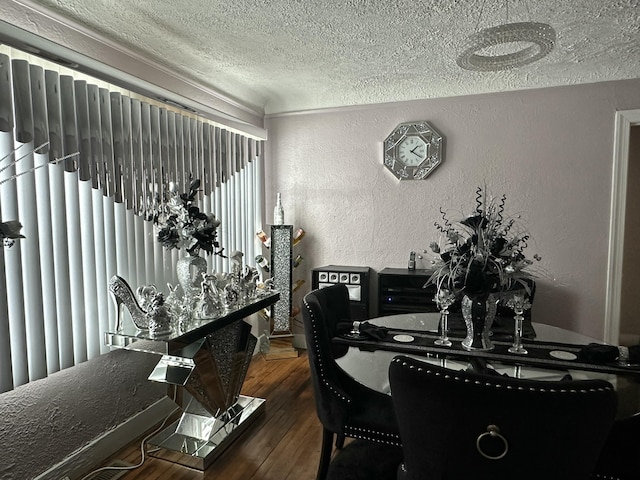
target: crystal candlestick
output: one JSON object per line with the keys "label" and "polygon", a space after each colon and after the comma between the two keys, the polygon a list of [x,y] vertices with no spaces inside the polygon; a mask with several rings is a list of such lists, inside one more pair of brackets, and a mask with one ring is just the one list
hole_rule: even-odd
{"label": "crystal candlestick", "polygon": [[531,304],[525,296],[521,294],[515,294],[507,303],[507,305],[514,310],[515,316],[514,341],[512,346],[507,350],[511,353],[520,354],[526,354],[529,352],[522,346],[522,337],[523,329],[524,311],[531,308]]}
{"label": "crystal candlestick", "polygon": [[455,297],[448,289],[439,289],[434,299],[441,313],[440,332],[440,337],[433,342],[437,345],[448,347],[452,346],[452,342],[448,338],[448,317],[449,313],[448,308],[455,302]]}
{"label": "crystal candlestick", "polygon": [[361,334],[360,330],[360,326],[361,322],[359,321],[353,321],[352,328],[350,332],[349,332],[352,337],[359,337]]}

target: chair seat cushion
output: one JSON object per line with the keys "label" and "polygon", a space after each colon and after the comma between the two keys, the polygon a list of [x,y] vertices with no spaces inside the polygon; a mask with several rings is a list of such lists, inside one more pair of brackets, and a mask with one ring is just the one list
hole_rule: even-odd
{"label": "chair seat cushion", "polygon": [[395,480],[398,467],[402,460],[402,448],[358,439],[350,442],[336,454],[330,465],[327,480]]}
{"label": "chair seat cushion", "polygon": [[[368,395],[360,397],[352,404],[348,419],[345,426],[347,429],[352,428],[369,429],[373,432],[378,432],[389,438],[387,439],[381,438],[381,435],[371,434],[379,441],[388,441],[388,443],[399,443],[399,433],[391,396],[380,393],[381,392],[369,391]],[[364,434],[361,436],[367,439],[368,435]],[[357,438],[361,435],[353,435]]]}

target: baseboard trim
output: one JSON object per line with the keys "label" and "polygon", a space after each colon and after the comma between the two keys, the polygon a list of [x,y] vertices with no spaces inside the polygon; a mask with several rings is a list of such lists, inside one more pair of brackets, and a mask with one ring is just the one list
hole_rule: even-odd
{"label": "baseboard trim", "polygon": [[70,478],[80,478],[101,464],[109,457],[125,446],[131,443],[131,439],[139,437],[142,433],[148,431],[179,407],[168,397],[164,397],[141,412],[132,417],[121,424],[98,437],[88,444],[74,452],[59,463],[37,477],[33,480],[60,480],[66,476]]}

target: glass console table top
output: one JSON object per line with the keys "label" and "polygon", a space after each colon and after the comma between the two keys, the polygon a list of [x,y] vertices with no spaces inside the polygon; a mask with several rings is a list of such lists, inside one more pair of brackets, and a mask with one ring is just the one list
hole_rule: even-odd
{"label": "glass console table top", "polygon": [[238,305],[217,317],[202,319],[192,319],[188,323],[180,325],[172,323],[172,332],[165,334],[153,336],[146,330],[140,330],[136,328],[132,321],[124,321],[121,330],[105,332],[104,344],[116,348],[122,348],[150,353],[169,354],[173,356],[191,358],[192,352],[183,352],[182,349],[188,349],[190,345],[211,333],[226,326],[235,321],[241,320],[276,302],[281,295],[275,291],[264,296],[259,297],[250,302]]}

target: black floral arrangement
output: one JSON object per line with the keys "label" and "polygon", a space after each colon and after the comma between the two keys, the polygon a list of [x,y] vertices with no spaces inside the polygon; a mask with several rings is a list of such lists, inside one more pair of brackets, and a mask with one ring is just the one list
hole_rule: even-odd
{"label": "black floral arrangement", "polygon": [[178,195],[174,194],[163,206],[159,214],[154,217],[154,221],[160,228],[157,237],[158,241],[167,249],[185,249],[191,256],[198,256],[201,249],[208,254],[223,255],[223,251],[217,238],[217,229],[220,225],[220,221],[216,219],[214,215],[201,212],[195,202],[201,183],[199,179],[193,179],[190,184],[189,191]]}
{"label": "black floral arrangement", "polygon": [[[446,237],[442,246],[432,241],[429,249],[438,256],[433,262],[435,270],[427,283],[436,285],[438,290],[446,289],[457,295],[480,295],[501,292],[523,287],[530,295],[530,280],[536,276],[532,269],[533,261],[524,256],[530,237],[526,231],[518,226],[515,218],[506,218],[504,214],[506,199],[505,194],[498,200],[488,197],[485,189],[478,187],[476,191],[476,207],[473,214],[459,222],[457,227],[450,222],[445,211],[440,210],[444,223],[434,222],[435,227]],[[538,262],[542,258],[536,254],[532,258]]]}

